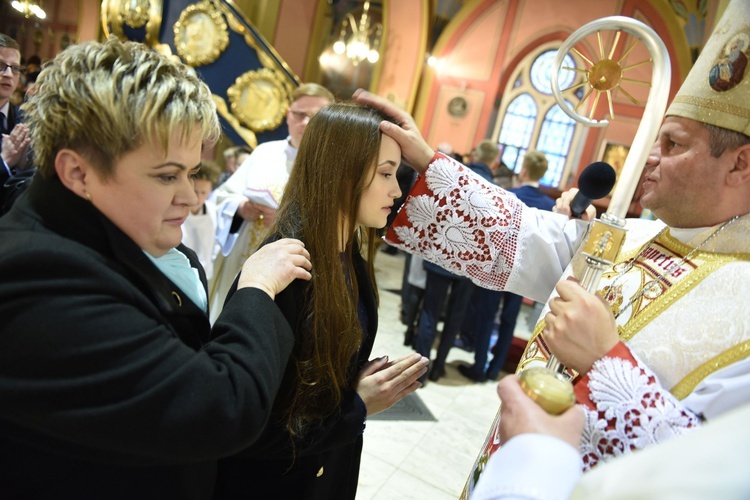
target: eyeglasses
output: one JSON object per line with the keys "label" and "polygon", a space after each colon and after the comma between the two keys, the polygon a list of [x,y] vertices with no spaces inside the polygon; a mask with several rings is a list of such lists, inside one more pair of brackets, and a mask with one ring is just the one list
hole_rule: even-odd
{"label": "eyeglasses", "polygon": [[316,113],[305,112],[293,110],[294,109],[289,109],[290,112],[294,118],[298,121],[302,121],[306,118],[311,119]]}
{"label": "eyeglasses", "polygon": [[18,65],[11,65],[0,61],[0,75],[4,74],[9,67],[11,70],[12,74],[17,76],[25,73],[26,69],[25,67]]}

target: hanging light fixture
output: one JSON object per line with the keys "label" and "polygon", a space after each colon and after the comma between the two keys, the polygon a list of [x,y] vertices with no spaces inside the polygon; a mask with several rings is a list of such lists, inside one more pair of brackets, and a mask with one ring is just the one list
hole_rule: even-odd
{"label": "hanging light fixture", "polygon": [[42,8],[40,4],[40,0],[14,0],[10,3],[12,7],[21,13],[27,18],[34,16],[42,20],[46,18],[46,12]]}
{"label": "hanging light fixture", "polygon": [[352,65],[356,66],[361,62],[366,59],[371,63],[376,63],[379,59],[380,55],[379,51],[383,28],[381,23],[372,23],[369,13],[370,2],[365,0],[362,13],[358,23],[355,19],[352,13],[348,13],[346,17],[342,22],[338,40],[333,45],[333,51],[338,55],[346,54],[347,58],[351,60]]}

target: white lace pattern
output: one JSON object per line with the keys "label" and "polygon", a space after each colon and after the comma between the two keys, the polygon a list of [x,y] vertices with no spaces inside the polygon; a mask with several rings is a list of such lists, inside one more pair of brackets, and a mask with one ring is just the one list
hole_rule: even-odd
{"label": "white lace pattern", "polygon": [[402,209],[406,216],[406,221],[397,221],[392,230],[398,239],[386,238],[390,243],[412,253],[417,252],[426,260],[482,283],[486,288],[505,289],[516,255],[523,205],[515,196],[501,189],[482,182],[478,176],[459,163],[446,157],[441,156],[429,166],[424,178],[417,181],[427,184],[422,189],[416,188]]}
{"label": "white lace pattern", "polygon": [[656,377],[650,370],[640,363],[634,365],[629,359],[605,357],[596,362],[588,375],[589,396],[596,408],[592,409],[585,407],[586,421],[581,447],[584,470],[588,470],[602,460],[627,453],[672,438],[700,425],[700,418],[687,411],[677,399],[661,387]]}

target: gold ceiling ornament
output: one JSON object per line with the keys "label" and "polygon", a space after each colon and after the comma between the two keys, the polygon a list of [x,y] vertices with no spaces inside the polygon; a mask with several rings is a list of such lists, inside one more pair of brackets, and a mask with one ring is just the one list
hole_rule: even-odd
{"label": "gold ceiling ornament", "polygon": [[124,32],[125,25],[132,29],[139,30],[145,26],[145,33],[142,41],[152,47],[159,43],[158,35],[161,28],[163,0],[103,0],[100,11],[102,27],[105,37],[114,35],[123,40],[129,39]]}
{"label": "gold ceiling ornament", "polygon": [[246,72],[237,78],[232,86],[227,90],[232,112],[236,116],[254,132],[260,132],[274,129],[281,123],[287,111],[289,104],[288,94],[285,89],[284,78],[278,72],[265,68],[254,70]]}
{"label": "gold ceiling ornament", "polygon": [[255,133],[242,125],[238,119],[230,112],[225,100],[219,96],[212,94],[212,99],[216,105],[218,113],[228,122],[245,142],[249,146],[253,149],[257,148],[258,142]]}
{"label": "gold ceiling ornament", "polygon": [[229,40],[226,23],[222,15],[210,1],[202,1],[195,4],[190,5],[184,9],[174,27],[174,44],[178,54],[188,64],[194,67],[211,63],[215,61],[227,47]]}
{"label": "gold ceiling ornament", "polygon": [[123,0],[121,4],[123,13],[122,16],[125,23],[130,27],[136,29],[145,26],[149,19],[149,10],[150,4],[149,0]]}

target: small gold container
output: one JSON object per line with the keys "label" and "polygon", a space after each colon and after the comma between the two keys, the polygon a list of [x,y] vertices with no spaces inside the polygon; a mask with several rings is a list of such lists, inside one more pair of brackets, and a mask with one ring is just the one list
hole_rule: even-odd
{"label": "small gold container", "polygon": [[547,367],[543,367],[539,366],[526,369],[519,374],[519,381],[522,388],[528,396],[532,399],[548,413],[552,415],[559,415],[571,407],[575,404],[575,395],[572,384],[565,375],[558,373]]}

